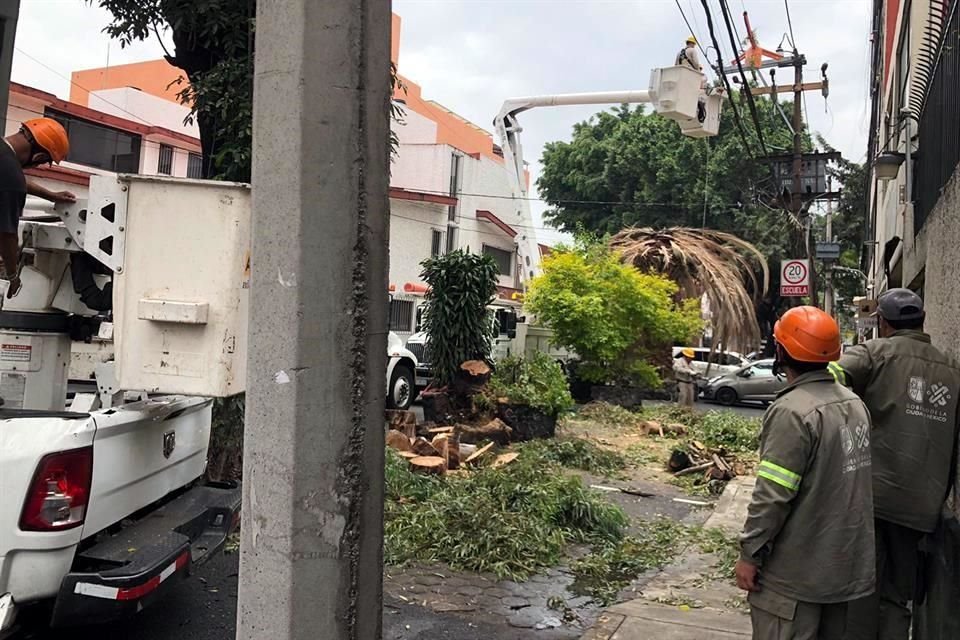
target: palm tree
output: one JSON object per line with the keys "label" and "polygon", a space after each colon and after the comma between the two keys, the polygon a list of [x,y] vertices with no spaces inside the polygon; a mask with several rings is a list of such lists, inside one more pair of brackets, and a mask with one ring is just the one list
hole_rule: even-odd
{"label": "palm tree", "polygon": [[[650,228],[627,228],[614,235],[610,241],[611,248],[621,253],[623,260],[642,270],[663,274],[678,284],[680,298],[700,298],[706,294],[712,314],[712,322],[716,344],[747,351],[757,348],[761,340],[761,332],[756,318],[755,303],[766,294],[769,284],[769,271],[765,257],[755,246],[731,234],[712,230],[677,227],[658,230]],[[758,275],[758,269],[762,274],[762,282]]]}

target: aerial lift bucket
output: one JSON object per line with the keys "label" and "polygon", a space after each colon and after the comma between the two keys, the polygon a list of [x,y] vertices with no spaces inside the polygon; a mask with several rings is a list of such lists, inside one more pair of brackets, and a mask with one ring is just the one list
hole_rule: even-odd
{"label": "aerial lift bucket", "polygon": [[650,87],[650,96],[657,112],[662,116],[671,120],[682,122],[697,118],[697,108],[704,76],[698,72],[686,66],[674,66],[656,69],[651,72]]}
{"label": "aerial lift bucket", "polygon": [[704,96],[705,119],[701,123],[698,117],[689,120],[685,120],[678,121],[682,133],[688,137],[701,138],[715,136],[719,133],[720,113],[723,99],[723,95],[713,94],[715,95]]}

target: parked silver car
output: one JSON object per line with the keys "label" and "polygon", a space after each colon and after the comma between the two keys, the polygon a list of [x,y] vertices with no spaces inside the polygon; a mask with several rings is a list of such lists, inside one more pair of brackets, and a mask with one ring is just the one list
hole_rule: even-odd
{"label": "parked silver car", "polygon": [[732,405],[741,401],[758,401],[766,403],[772,402],[776,396],[787,384],[786,378],[783,374],[776,376],[773,371],[774,359],[764,359],[749,364],[733,372],[713,377],[701,386],[704,399],[711,400],[727,405]]}

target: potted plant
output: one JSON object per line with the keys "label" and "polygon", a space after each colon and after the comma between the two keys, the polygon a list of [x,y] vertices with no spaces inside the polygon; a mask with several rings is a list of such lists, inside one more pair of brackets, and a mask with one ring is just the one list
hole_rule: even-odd
{"label": "potted plant", "polygon": [[514,439],[521,441],[554,436],[558,417],[573,408],[574,402],[570,392],[568,381],[561,365],[542,352],[536,352],[528,358],[507,357],[499,360],[488,389],[497,397],[497,416],[512,429]]}
{"label": "potted plant", "polygon": [[458,250],[423,261],[421,276],[428,287],[425,297],[422,320],[427,339],[433,378],[431,386],[421,394],[425,417],[428,422],[447,422],[470,408],[471,385],[478,381],[469,378],[461,367],[465,362],[474,361],[489,362],[494,336],[494,326],[488,306],[494,301],[497,290],[498,269],[494,260],[489,256]]}

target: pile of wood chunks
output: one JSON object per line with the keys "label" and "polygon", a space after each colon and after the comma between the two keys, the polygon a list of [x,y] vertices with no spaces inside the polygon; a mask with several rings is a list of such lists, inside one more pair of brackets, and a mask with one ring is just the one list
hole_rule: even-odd
{"label": "pile of wood chunks", "polygon": [[[442,475],[452,472],[462,472],[481,463],[486,464],[498,444],[506,444],[510,441],[511,428],[500,420],[495,418],[485,425],[478,427],[464,425],[448,426],[418,425],[415,414],[411,411],[386,410],[386,446],[395,450],[402,457],[406,459],[415,471],[431,474]],[[496,468],[513,462],[519,454],[511,452],[496,456],[489,465]]]}
{"label": "pile of wood chunks", "polygon": [[674,450],[668,462],[668,468],[677,477],[693,474],[702,474],[705,481],[728,481],[740,475],[746,475],[747,471],[746,467],[741,461],[734,459],[722,448],[711,449],[696,440],[689,442],[685,448]]}

